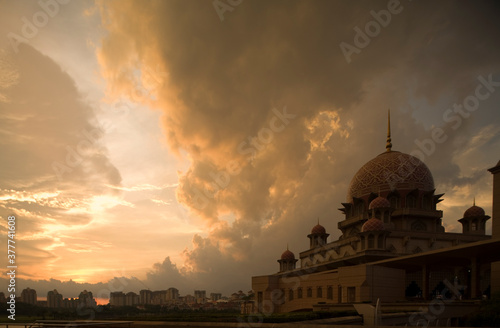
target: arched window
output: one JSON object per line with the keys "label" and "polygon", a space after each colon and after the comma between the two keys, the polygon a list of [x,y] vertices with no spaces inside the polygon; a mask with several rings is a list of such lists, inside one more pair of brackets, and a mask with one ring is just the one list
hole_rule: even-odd
{"label": "arched window", "polygon": [[415,208],[416,206],[416,198],[415,196],[410,194],[406,198],[406,207],[409,208]]}
{"label": "arched window", "polygon": [[302,298],[302,289],[300,286],[297,290],[297,296],[299,299]]}
{"label": "arched window", "polygon": [[307,289],[307,297],[310,298],[312,297],[312,289],[313,288],[309,287]]}
{"label": "arched window", "polygon": [[362,200],[358,201],[357,201],[355,205],[355,209],[354,212],[355,216],[363,214],[364,210],[364,204]]}
{"label": "arched window", "polygon": [[371,233],[368,237],[368,248],[374,248],[374,235],[372,234]]}
{"label": "arched window", "polygon": [[317,298],[321,298],[323,297],[322,294],[322,287],[317,287]]}
{"label": "arched window", "polygon": [[471,224],[471,231],[476,231],[477,229],[477,220],[473,220]]}
{"label": "arched window", "polygon": [[381,233],[378,237],[378,248],[384,248],[384,235],[382,234]]}
{"label": "arched window", "polygon": [[400,206],[400,200],[398,195],[396,194],[392,194],[388,196],[388,199],[390,203],[392,208],[399,208]]}
{"label": "arched window", "polygon": [[292,301],[294,298],[294,292],[291,288],[289,291],[289,301]]}
{"label": "arched window", "polygon": [[414,231],[426,231],[427,229],[425,223],[420,220],[416,220],[418,221],[414,221],[411,225],[411,230]]}
{"label": "arched window", "polygon": [[327,299],[331,299],[332,301],[333,297],[333,290],[332,286],[328,286],[327,291]]}

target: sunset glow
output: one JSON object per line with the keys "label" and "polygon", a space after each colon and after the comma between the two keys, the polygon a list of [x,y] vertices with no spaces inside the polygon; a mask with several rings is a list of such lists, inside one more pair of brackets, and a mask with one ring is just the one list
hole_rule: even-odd
{"label": "sunset glow", "polygon": [[[438,207],[445,212],[443,224],[448,231],[460,231],[458,220],[474,200],[491,216],[492,176],[486,171],[500,160],[500,51],[497,21],[498,7],[489,2],[401,1],[401,11],[361,48],[355,32],[373,19],[371,12],[387,9],[387,2],[306,1],[244,1],[231,11],[219,12],[210,1],[177,1],[91,0],[57,3],[58,11],[43,24],[34,20],[37,12],[45,12],[37,1],[0,1],[0,121],[2,165],[0,172],[0,245],[7,250],[8,216],[16,216],[18,281],[19,291],[30,286],[42,297],[55,288],[66,297],[76,297],[84,289],[91,290],[100,304],[107,304],[109,292],[178,288],[182,295],[201,289],[226,295],[251,288],[251,276],[277,271],[278,256],[288,247],[296,253],[307,246],[307,235],[318,219],[335,240],[340,236],[337,227],[351,178],[362,165],[386,149],[387,111],[390,107],[393,149],[408,153],[417,150],[433,174],[437,193],[446,193]],[[7,257],[1,251],[0,272],[6,273]],[[346,43],[359,50],[350,54]]]}

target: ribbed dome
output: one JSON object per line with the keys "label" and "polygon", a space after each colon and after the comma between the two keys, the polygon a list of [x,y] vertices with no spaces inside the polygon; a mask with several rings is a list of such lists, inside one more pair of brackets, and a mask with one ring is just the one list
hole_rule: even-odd
{"label": "ribbed dome", "polygon": [[389,151],[381,154],[368,162],[358,170],[351,181],[347,196],[347,201],[352,202],[354,197],[361,198],[366,196],[375,191],[390,191],[395,189],[402,190],[412,190],[417,188],[424,191],[430,191],[434,190],[434,183],[432,175],[430,171],[426,165],[416,157],[396,151]]}
{"label": "ribbed dome", "polygon": [[295,260],[295,256],[294,253],[293,253],[287,249],[286,251],[282,253],[281,258],[283,260]]}
{"label": "ribbed dome", "polygon": [[383,222],[379,219],[375,218],[371,218],[363,224],[361,231],[362,232],[377,231],[381,231],[385,230],[385,228]]}
{"label": "ribbed dome", "polygon": [[322,225],[318,224],[312,228],[311,233],[312,234],[326,234],[326,230]]}
{"label": "ribbed dome", "polygon": [[475,217],[484,216],[485,214],[485,212],[482,208],[475,205],[474,205],[468,209],[464,212],[464,218],[469,217]]}
{"label": "ribbed dome", "polygon": [[369,210],[371,210],[377,208],[386,208],[391,207],[391,205],[389,201],[385,198],[380,196],[371,201],[369,205]]}

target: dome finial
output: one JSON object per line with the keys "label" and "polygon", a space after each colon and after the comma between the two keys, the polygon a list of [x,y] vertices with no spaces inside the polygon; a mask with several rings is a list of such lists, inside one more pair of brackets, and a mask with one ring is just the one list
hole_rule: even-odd
{"label": "dome finial", "polygon": [[386,151],[389,152],[390,152],[392,147],[391,139],[390,122],[390,109],[388,109],[388,127],[387,134]]}
{"label": "dome finial", "polygon": [[474,195],[473,202],[473,206],[477,205],[475,203],[475,197]]}

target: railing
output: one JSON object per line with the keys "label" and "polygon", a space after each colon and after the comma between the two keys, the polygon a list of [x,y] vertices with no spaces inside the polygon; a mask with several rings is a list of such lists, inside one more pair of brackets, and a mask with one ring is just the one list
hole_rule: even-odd
{"label": "railing", "polygon": [[56,320],[37,320],[30,323],[12,323],[0,324],[0,326],[5,326],[5,328],[14,327],[18,327],[22,326],[25,328],[46,328],[69,327],[88,327],[90,326],[99,327],[99,326],[108,328],[118,326],[122,326],[126,325],[130,328],[133,322],[134,321],[99,321],[91,320],[93,321],[79,320],[74,321]]}

